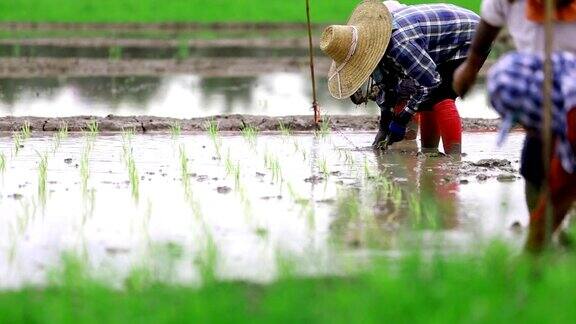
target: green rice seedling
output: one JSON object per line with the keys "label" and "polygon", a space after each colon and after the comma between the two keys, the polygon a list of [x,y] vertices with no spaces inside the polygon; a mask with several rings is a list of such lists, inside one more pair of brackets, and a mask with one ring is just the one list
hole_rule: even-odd
{"label": "green rice seedling", "polygon": [[29,139],[31,136],[31,126],[29,122],[28,121],[24,121],[23,126],[22,124],[20,132],[21,134],[21,138],[24,140]]}
{"label": "green rice seedling", "polygon": [[191,196],[190,183],[189,179],[188,160],[187,154],[185,148],[185,147],[182,143],[179,147],[179,153],[180,171],[182,184],[184,188],[185,197],[190,198]]}
{"label": "green rice seedling", "polygon": [[234,169],[234,173],[235,187],[236,188],[238,189],[240,186],[240,165],[238,160]]}
{"label": "green rice seedling", "polygon": [[212,141],[215,148],[216,154],[218,159],[222,158],[221,157],[220,149],[221,147],[221,142],[219,133],[218,128],[218,123],[214,120],[209,120],[211,121],[207,121],[205,127],[207,131],[209,136]]}
{"label": "green rice seedling", "polygon": [[66,121],[62,121],[60,124],[58,131],[58,136],[60,139],[64,139],[68,137],[69,133],[69,129],[68,124]]}
{"label": "green rice seedling", "polygon": [[366,156],[364,156],[364,177],[368,179],[369,178],[371,178],[371,173],[370,168],[368,162],[368,160]]}
{"label": "green rice seedling", "polygon": [[21,57],[21,48],[20,44],[15,44],[12,48],[12,55],[14,58],[18,58]]}
{"label": "green rice seedling", "polygon": [[37,206],[33,200],[31,204],[29,201],[25,200],[20,202],[21,212],[17,212],[16,220],[17,232],[19,235],[23,235],[28,227],[31,220],[35,217]]}
{"label": "green rice seedling", "polygon": [[205,126],[209,136],[213,141],[217,139],[219,135],[218,126],[218,124],[214,119],[207,121]]}
{"label": "green rice seedling", "polygon": [[225,160],[225,166],[226,176],[230,176],[234,171],[234,166],[233,162],[231,158],[230,149],[228,149],[227,154]]}
{"label": "green rice seedling", "polygon": [[114,46],[109,48],[109,52],[108,52],[110,61],[111,60],[119,60],[122,58],[122,54],[123,52],[122,47],[118,46]]}
{"label": "green rice seedling", "polygon": [[282,135],[286,137],[290,137],[292,134],[292,130],[288,127],[290,126],[286,125],[281,121],[279,121],[278,125],[278,129]]}
{"label": "green rice seedling", "polygon": [[88,181],[90,176],[89,163],[90,146],[89,145],[84,148],[84,149],[79,162],[79,166],[81,179],[82,193],[86,194],[88,190]]}
{"label": "green rice seedling", "polygon": [[254,145],[255,144],[258,133],[258,129],[254,127],[249,125],[246,125],[242,128],[241,133],[245,140],[252,145]]}
{"label": "green rice seedling", "polygon": [[14,151],[14,155],[18,155],[18,154],[20,150],[23,147],[22,142],[23,144],[23,139],[21,133],[19,132],[14,132],[13,135]]}
{"label": "green rice seedling", "polygon": [[179,121],[174,121],[170,123],[170,131],[172,138],[173,140],[181,135],[181,125]]}
{"label": "green rice seedling", "polygon": [[138,172],[134,158],[132,154],[130,154],[127,160],[127,166],[131,188],[132,197],[137,201],[138,201],[139,197],[139,183],[140,179],[138,173]]}
{"label": "green rice seedling", "polygon": [[53,150],[52,152],[54,155],[60,146],[62,140],[68,137],[68,126],[67,122],[63,121],[61,123],[57,133],[53,135]]}
{"label": "green rice seedling", "polygon": [[290,197],[294,202],[302,200],[302,198],[294,189],[291,183],[287,181],[286,186],[287,190]]}
{"label": "green rice seedling", "polygon": [[184,60],[189,58],[190,56],[190,50],[189,46],[188,41],[187,39],[181,39],[179,43],[178,49],[176,57],[179,60]]}
{"label": "green rice seedling", "polygon": [[91,120],[87,122],[86,121],[87,130],[87,134],[89,138],[94,139],[96,138],[99,132],[99,125],[97,121],[95,120]]}
{"label": "green rice seedling", "polygon": [[300,151],[300,147],[299,143],[296,139],[293,141],[294,149],[294,153],[298,153]]}
{"label": "green rice seedling", "polygon": [[216,270],[218,259],[218,252],[216,244],[213,237],[206,228],[204,229],[205,235],[205,239],[204,246],[200,253],[196,258],[195,263],[197,267],[204,286],[210,286],[216,283]]}
{"label": "green rice seedling", "polygon": [[46,154],[42,155],[40,155],[40,160],[38,168],[38,195],[41,202],[44,205],[46,201],[47,185],[48,160],[48,158]]}
{"label": "green rice seedling", "polygon": [[325,117],[327,118],[323,118],[319,126],[319,128],[316,132],[316,135],[321,137],[325,137],[329,135],[331,131],[331,125],[330,127],[331,122],[329,117]]}
{"label": "green rice seedling", "polygon": [[328,164],[326,158],[324,157],[319,161],[319,165],[318,166],[320,171],[326,178],[329,177],[330,173],[329,174]]}
{"label": "green rice seedling", "polygon": [[7,160],[5,154],[2,152],[0,152],[0,173],[4,173],[6,169]]}

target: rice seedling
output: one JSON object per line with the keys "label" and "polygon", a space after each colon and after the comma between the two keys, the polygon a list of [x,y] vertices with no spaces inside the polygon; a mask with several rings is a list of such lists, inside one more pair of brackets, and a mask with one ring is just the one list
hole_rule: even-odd
{"label": "rice seedling", "polygon": [[138,173],[138,172],[134,158],[132,154],[131,153],[128,157],[127,162],[126,161],[128,172],[131,189],[132,196],[137,202],[139,198],[139,183],[140,179]]}
{"label": "rice seedling", "polygon": [[278,125],[278,129],[282,135],[286,137],[290,137],[292,134],[292,130],[288,127],[290,126],[286,125],[281,121],[279,121]]}
{"label": "rice seedling", "polygon": [[99,125],[97,121],[95,120],[91,120],[87,122],[86,121],[87,133],[88,137],[92,139],[95,139],[97,136],[99,132]]}
{"label": "rice seedling", "polygon": [[190,48],[187,39],[182,39],[179,41],[178,50],[176,56],[177,59],[180,60],[184,60],[189,58],[190,56]]}
{"label": "rice seedling", "polygon": [[15,44],[12,48],[12,57],[17,58],[21,57],[21,55],[22,53],[20,44]]}
{"label": "rice seedling", "polygon": [[318,167],[320,171],[326,178],[329,177],[330,173],[329,172],[328,165],[327,161],[325,157],[319,160],[319,162]]}
{"label": "rice seedling", "polygon": [[[95,194],[96,190],[95,189],[91,189],[84,193],[83,207],[82,222],[82,226],[86,225],[87,220],[91,218],[94,214],[95,206]],[[86,250],[85,255],[87,255],[87,251]]]}
{"label": "rice seedling", "polygon": [[17,231],[18,235],[23,235],[28,227],[31,221],[34,217],[36,213],[37,209],[36,203],[32,199],[32,204],[27,200],[20,202],[21,211],[17,212],[16,221]]}
{"label": "rice seedling", "polygon": [[207,121],[205,127],[207,131],[209,136],[212,141],[215,148],[216,154],[218,159],[222,158],[221,157],[221,153],[220,151],[221,145],[221,140],[219,134],[218,127],[218,123],[214,120],[209,120],[211,121]]}
{"label": "rice seedling", "polygon": [[81,178],[81,183],[82,191],[85,195],[88,191],[88,181],[90,176],[89,163],[90,146],[89,145],[84,148],[79,163],[80,174]]}
{"label": "rice seedling", "polygon": [[22,124],[20,132],[21,134],[21,138],[24,140],[29,139],[31,136],[31,126],[29,122],[28,121],[24,121],[23,126]]}
{"label": "rice seedling", "polygon": [[121,134],[122,138],[123,146],[122,144],[123,152],[123,158],[125,163],[127,163],[128,159],[132,154],[132,149],[131,145],[133,137],[135,133],[135,129],[134,128],[128,129],[123,129]]}
{"label": "rice seedling", "polygon": [[242,128],[241,133],[245,140],[253,146],[255,144],[258,133],[258,129],[254,127],[249,125],[246,125]]}
{"label": "rice seedling", "polygon": [[0,152],[0,173],[2,173],[3,174],[6,170],[7,159],[4,153],[2,152]]}
{"label": "rice seedling", "polygon": [[364,172],[364,177],[368,179],[369,178],[371,178],[371,173],[370,168],[368,162],[368,160],[366,156],[364,156],[364,168],[363,166]]}
{"label": "rice seedling", "polygon": [[174,121],[170,123],[170,131],[172,139],[175,139],[181,135],[181,125],[179,121]]}
{"label": "rice seedling", "polygon": [[66,121],[62,121],[60,124],[57,134],[60,139],[64,139],[68,137],[69,133],[69,129],[68,124]]}
{"label": "rice seedling", "polygon": [[38,168],[38,194],[40,201],[43,206],[46,202],[47,184],[48,158],[46,154],[42,155],[38,154],[40,155],[40,160]]}
{"label": "rice seedling", "polygon": [[264,162],[265,168],[269,170],[271,172],[272,176],[272,182],[276,183],[276,182],[284,180],[283,179],[282,174],[282,170],[280,162],[278,158],[278,157],[272,155],[267,152],[264,155]]}
{"label": "rice seedling", "polygon": [[188,159],[185,147],[182,143],[179,147],[179,157],[180,171],[181,179],[184,189],[185,196],[189,199],[191,195],[190,186],[189,176],[188,165]]}
{"label": "rice seedling", "polygon": [[68,137],[68,126],[67,122],[62,122],[58,130],[53,136],[53,147],[52,152],[54,155],[60,146],[62,140]]}
{"label": "rice seedling", "polygon": [[118,46],[112,46],[111,48],[110,46],[108,53],[110,61],[111,60],[120,60],[122,57],[123,52],[122,47]]}
{"label": "rice seedling", "polygon": [[324,117],[319,125],[319,129],[314,133],[318,136],[318,135],[323,138],[329,135],[331,131],[331,125],[330,127],[331,122],[329,117],[326,117],[325,119]]}
{"label": "rice seedling", "polygon": [[219,134],[218,127],[218,123],[214,120],[213,119],[209,121],[208,120],[205,126],[210,138],[214,141],[215,140],[218,138]]}
{"label": "rice seedling", "polygon": [[136,131],[134,127],[130,128],[122,128],[122,131],[121,136],[124,144],[130,144],[136,132]]}
{"label": "rice seedling", "polygon": [[14,132],[13,135],[14,153],[15,156],[17,156],[21,148],[23,148],[22,142],[23,144],[23,139],[21,133],[19,132]]}
{"label": "rice seedling", "polygon": [[300,150],[300,146],[297,140],[295,140],[293,141],[294,149],[294,153],[298,153]]}

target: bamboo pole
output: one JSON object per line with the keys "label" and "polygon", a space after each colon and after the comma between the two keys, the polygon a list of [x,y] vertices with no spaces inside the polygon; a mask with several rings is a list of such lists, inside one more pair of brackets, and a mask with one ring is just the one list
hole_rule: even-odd
{"label": "bamboo pole", "polygon": [[543,91],[542,137],[543,141],[543,155],[542,155],[545,178],[543,184],[542,193],[546,202],[545,219],[545,242],[547,243],[551,240],[553,222],[552,220],[553,208],[551,203],[550,188],[549,184],[550,176],[550,159],[552,152],[552,109],[553,103],[552,99],[553,85],[553,69],[552,56],[554,36],[553,33],[554,21],[553,23],[556,0],[544,0],[544,11],[545,16],[544,25],[545,34],[544,59],[544,65],[543,70],[544,74]]}
{"label": "bamboo pole", "polygon": [[320,122],[320,115],[319,106],[317,101],[316,84],[315,80],[314,63],[313,47],[311,27],[310,8],[309,0],[306,0],[307,27],[308,31],[309,48],[310,64],[310,68],[312,85],[313,97],[312,107],[314,111],[314,122],[317,127]]}

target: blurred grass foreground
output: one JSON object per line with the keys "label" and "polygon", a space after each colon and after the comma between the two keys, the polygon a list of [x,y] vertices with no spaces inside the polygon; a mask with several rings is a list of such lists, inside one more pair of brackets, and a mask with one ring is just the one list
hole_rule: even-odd
{"label": "blurred grass foreground", "polygon": [[[206,23],[225,22],[305,22],[305,0],[282,1],[278,0],[128,0],[1,0],[0,5],[0,22],[48,22],[71,23],[121,23],[198,22]],[[314,22],[320,23],[345,21],[359,0],[311,0],[311,9]],[[443,2],[450,2],[477,11],[481,0],[426,1],[418,0],[408,0],[400,2],[408,4]]]}
{"label": "blurred grass foreground", "polygon": [[224,282],[214,280],[215,264],[209,264],[200,271],[204,282],[201,287],[184,286],[158,281],[151,272],[133,271],[120,287],[113,288],[101,279],[93,279],[80,259],[68,258],[55,276],[51,285],[42,290],[32,287],[16,291],[0,291],[0,323],[80,323],[84,322],[127,323],[221,323],[225,322],[294,323],[357,323],[508,323],[512,321],[523,323],[574,323],[576,319],[576,275],[576,257],[572,255],[549,255],[537,260],[513,255],[500,244],[493,244],[482,253],[448,257],[438,255],[425,257],[416,254],[391,262],[379,263],[360,273],[349,277],[297,278],[291,275],[290,266],[285,266],[278,280],[268,285],[240,282]]}

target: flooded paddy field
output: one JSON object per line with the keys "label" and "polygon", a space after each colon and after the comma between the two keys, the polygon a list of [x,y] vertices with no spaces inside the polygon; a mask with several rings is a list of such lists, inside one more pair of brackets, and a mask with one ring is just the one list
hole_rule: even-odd
{"label": "flooded paddy field", "polygon": [[[210,133],[160,135],[108,134],[60,135],[14,139],[8,135],[0,138],[1,163],[0,188],[0,278],[3,288],[45,282],[48,271],[58,265],[62,253],[75,252],[97,269],[122,273],[139,266],[153,267],[161,274],[169,264],[171,281],[194,281],[198,270],[194,261],[210,246],[218,257],[218,277],[266,281],[274,277],[279,256],[286,255],[297,259],[300,273],[321,274],[346,272],[373,257],[394,255],[421,241],[430,248],[441,245],[444,251],[466,251],[489,239],[513,237],[518,243],[528,215],[523,202],[523,183],[517,172],[522,133],[513,134],[505,146],[497,149],[493,133],[466,133],[464,139],[465,155],[460,161],[450,157],[419,155],[416,143],[407,142],[384,153],[369,149],[373,133],[321,134],[261,134],[246,132],[241,135],[220,134],[213,127]],[[162,252],[176,256],[168,262]]]}
{"label": "flooded paddy field", "polygon": [[385,152],[374,152],[370,147],[378,121],[378,108],[374,105],[356,107],[349,102],[330,99],[324,74],[329,63],[323,56],[317,56],[318,94],[324,120],[320,131],[313,126],[306,39],[300,27],[283,31],[270,29],[182,30],[65,30],[14,29],[0,34],[0,289],[47,283],[52,270],[60,265],[62,255],[73,254],[99,273],[122,279],[135,268],[151,269],[160,280],[182,283],[197,282],[208,257],[215,266],[217,278],[267,282],[275,278],[286,260],[294,260],[297,274],[315,276],[351,273],[379,258],[394,258],[413,248],[438,249],[449,254],[476,250],[477,246],[497,238],[519,247],[528,216],[523,199],[523,183],[517,171],[523,133],[513,133],[504,147],[496,147],[497,116],[487,105],[483,83],[458,104],[466,132],[463,146],[466,154],[459,158],[419,154],[415,140],[400,144]]}

